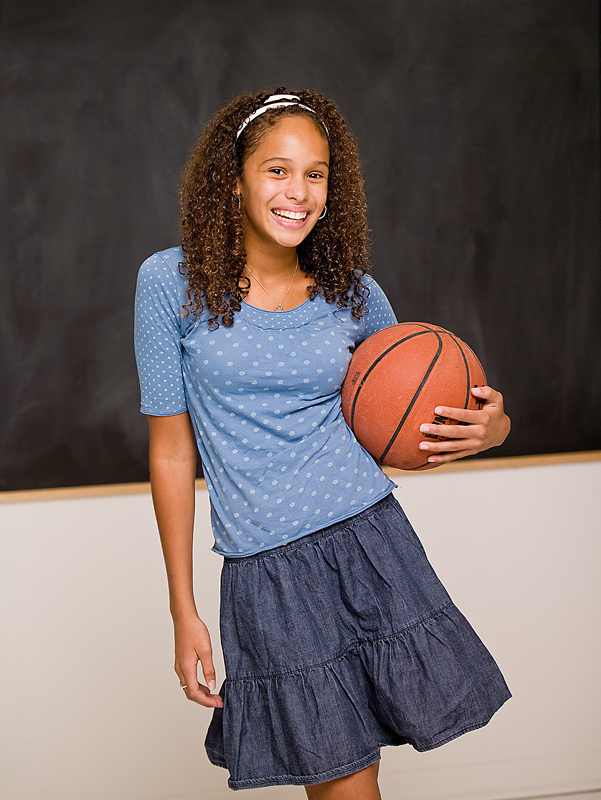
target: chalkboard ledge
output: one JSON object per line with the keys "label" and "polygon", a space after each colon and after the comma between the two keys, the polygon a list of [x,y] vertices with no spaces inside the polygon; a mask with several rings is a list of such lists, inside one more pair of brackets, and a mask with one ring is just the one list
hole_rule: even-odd
{"label": "chalkboard ledge", "polygon": [[[413,472],[388,468],[384,470],[392,479],[422,477],[434,474],[468,471],[533,467],[601,461],[601,450],[554,454],[518,456],[480,459],[465,459],[431,470]],[[150,482],[132,483],[14,491],[0,493],[0,503],[18,503],[79,498],[141,494],[150,493]],[[196,481],[196,490],[206,489],[206,483],[202,478]]]}

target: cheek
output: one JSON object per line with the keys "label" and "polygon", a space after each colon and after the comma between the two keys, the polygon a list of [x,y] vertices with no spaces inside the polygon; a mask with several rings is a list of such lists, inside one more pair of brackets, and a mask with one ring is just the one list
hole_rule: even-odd
{"label": "cheek", "polygon": [[270,187],[264,184],[257,183],[251,187],[246,187],[243,191],[243,199],[248,208],[261,208],[274,195],[273,191],[270,191]]}

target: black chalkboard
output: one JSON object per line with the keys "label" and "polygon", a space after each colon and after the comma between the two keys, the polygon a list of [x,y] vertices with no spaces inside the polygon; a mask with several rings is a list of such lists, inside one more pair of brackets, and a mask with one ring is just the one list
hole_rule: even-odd
{"label": "black chalkboard", "polygon": [[132,305],[137,267],[152,252],[178,243],[177,196],[179,173],[198,132],[217,107],[243,89],[313,86],[337,101],[358,138],[364,164],[374,242],[374,273],[389,295],[400,320],[433,321],[456,332],[480,354],[492,385],[503,390],[514,424],[512,436],[490,456],[600,449],[600,347],[598,3],[589,0],[312,0],[289,4],[260,0],[30,0],[2,2],[4,170],[0,322],[2,374],[0,433],[0,490],[147,480],[146,423],[138,410],[139,397],[132,348]]}

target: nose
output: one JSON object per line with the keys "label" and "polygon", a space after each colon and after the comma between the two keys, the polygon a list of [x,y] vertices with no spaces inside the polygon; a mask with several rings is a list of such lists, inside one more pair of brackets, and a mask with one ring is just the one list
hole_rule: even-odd
{"label": "nose", "polygon": [[288,182],[285,193],[287,198],[296,202],[301,203],[307,200],[308,196],[308,187],[303,175],[299,173],[292,173]]}

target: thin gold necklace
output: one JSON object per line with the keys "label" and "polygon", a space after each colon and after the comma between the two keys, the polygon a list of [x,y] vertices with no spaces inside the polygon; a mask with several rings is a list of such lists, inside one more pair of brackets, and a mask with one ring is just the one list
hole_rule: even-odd
{"label": "thin gold necklace", "polygon": [[284,311],[283,304],[292,286],[298,269],[299,263],[297,258],[295,269],[289,286],[282,300],[278,303],[268,290],[264,286],[260,281],[254,274],[247,263],[246,268],[252,277],[256,280],[259,285],[275,304],[274,311]]}

